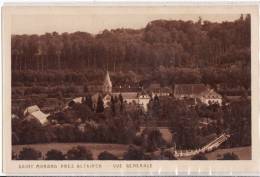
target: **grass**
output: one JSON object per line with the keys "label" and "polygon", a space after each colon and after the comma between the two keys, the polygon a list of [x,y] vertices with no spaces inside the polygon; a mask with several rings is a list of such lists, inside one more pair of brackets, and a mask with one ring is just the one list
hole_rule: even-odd
{"label": "grass", "polygon": [[49,144],[42,144],[22,145],[13,145],[12,147],[12,151],[16,153],[14,154],[19,154],[19,153],[23,148],[24,147],[28,147],[35,148],[33,149],[40,151],[44,156],[49,150],[54,149],[58,150],[64,153],[65,153],[70,149],[75,146],[79,146],[77,145],[83,146],[91,151],[95,160],[101,152],[106,151],[107,151],[117,156],[118,157],[122,157],[124,152],[126,152],[128,148],[128,145],[116,144],[108,144],[88,143],[51,143]]}
{"label": "grass", "polygon": [[[232,152],[236,154],[239,158],[241,160],[249,160],[253,159],[251,157],[251,146],[246,146],[248,147],[240,147],[224,149],[218,149],[212,152],[206,153],[205,155],[208,159],[209,160],[216,160],[222,158],[223,154],[228,153],[232,153]],[[183,157],[179,159],[181,160],[189,160],[193,157],[189,156],[191,157]]]}

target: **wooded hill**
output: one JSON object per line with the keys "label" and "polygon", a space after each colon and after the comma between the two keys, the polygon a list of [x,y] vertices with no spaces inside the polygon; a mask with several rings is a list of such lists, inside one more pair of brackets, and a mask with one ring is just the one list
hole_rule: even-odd
{"label": "wooded hill", "polygon": [[89,81],[94,73],[102,72],[108,70],[117,75],[116,73],[131,74],[135,76],[133,82],[145,82],[145,80],[161,82],[162,85],[168,85],[181,82],[188,83],[193,82],[198,83],[202,82],[211,84],[222,83],[229,83],[250,88],[250,61],[251,57],[250,44],[250,15],[241,15],[240,18],[232,22],[215,23],[200,19],[196,22],[191,21],[173,20],[156,20],[147,24],[145,28],[137,30],[131,29],[120,29],[104,30],[102,33],[95,35],[85,32],[65,33],[59,34],[55,32],[42,35],[12,35],[12,60],[13,82],[21,81],[21,74],[30,70],[40,72],[44,74],[46,71],[55,70],[60,73],[67,72],[75,72],[88,73],[84,75],[85,79]]}

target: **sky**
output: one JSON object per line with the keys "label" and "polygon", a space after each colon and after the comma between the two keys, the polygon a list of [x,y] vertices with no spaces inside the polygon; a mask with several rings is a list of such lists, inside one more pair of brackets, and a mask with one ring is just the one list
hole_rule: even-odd
{"label": "sky", "polygon": [[24,15],[14,15],[12,18],[12,34],[43,34],[47,32],[53,32],[55,31],[59,33],[68,32],[74,32],[79,31],[88,32],[92,34],[97,34],[101,32],[105,29],[127,28],[138,29],[145,27],[147,23],[153,20],[163,19],[168,20],[188,20],[197,21],[200,17],[204,20],[215,22],[229,21],[233,21],[239,18],[241,14],[182,14],[160,13],[123,13],[100,13],[78,14],[63,14],[65,15],[58,14],[54,14],[50,15],[46,14]]}

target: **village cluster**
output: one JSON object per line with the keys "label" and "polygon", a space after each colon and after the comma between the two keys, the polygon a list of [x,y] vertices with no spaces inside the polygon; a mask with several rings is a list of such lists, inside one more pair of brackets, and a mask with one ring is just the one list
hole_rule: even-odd
{"label": "village cluster", "polygon": [[[198,104],[203,104],[208,105],[215,104],[222,105],[222,96],[209,86],[202,84],[175,84],[174,89],[167,87],[161,87],[160,84],[151,84],[149,88],[146,89],[133,87],[124,88],[120,86],[115,88],[115,91],[114,91],[112,82],[110,78],[109,72],[107,72],[104,81],[101,85],[96,86],[95,93],[91,97],[93,105],[93,109],[95,110],[97,106],[99,97],[101,97],[103,101],[104,108],[108,108],[112,98],[123,98],[124,103],[128,105],[134,105],[138,106],[142,109],[144,113],[148,111],[148,105],[151,99],[153,99],[156,97],[172,97],[179,100],[183,100],[187,102],[190,106],[194,106]],[[51,114],[49,113],[43,113],[37,105],[33,105],[26,108],[24,112],[24,116],[31,116],[39,120],[43,125],[48,121],[47,117]],[[85,101],[85,97],[77,97],[68,102],[64,109],[68,108],[70,104],[75,103],[81,104]]]}

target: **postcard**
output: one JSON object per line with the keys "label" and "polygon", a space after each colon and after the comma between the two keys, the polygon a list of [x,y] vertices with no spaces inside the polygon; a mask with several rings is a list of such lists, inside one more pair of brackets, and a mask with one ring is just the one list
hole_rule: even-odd
{"label": "postcard", "polygon": [[260,172],[259,113],[259,29],[258,5],[253,4],[188,4],[166,4],[162,3],[146,4],[109,3],[105,4],[92,3],[75,5],[55,4],[45,5],[30,4],[5,4],[3,8],[3,43],[4,109],[3,123],[4,143],[4,169],[7,174],[48,174],[109,175],[168,175],[191,174],[255,174]]}

